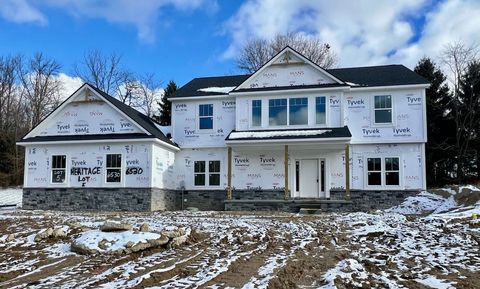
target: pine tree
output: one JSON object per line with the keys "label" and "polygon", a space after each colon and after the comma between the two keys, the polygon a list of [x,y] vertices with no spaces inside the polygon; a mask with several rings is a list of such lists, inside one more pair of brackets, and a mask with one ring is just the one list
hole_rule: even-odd
{"label": "pine tree", "polygon": [[451,99],[450,89],[446,83],[446,77],[443,73],[430,58],[424,57],[417,64],[414,70],[418,74],[424,77],[430,83],[430,87],[426,89],[427,123],[427,132],[428,140],[426,148],[427,182],[429,186],[440,186],[452,182],[452,173],[455,169],[455,161],[451,158],[455,154],[454,150],[455,136],[455,125],[452,119],[448,117],[446,109]]}
{"label": "pine tree", "polygon": [[172,96],[177,89],[177,85],[176,84],[173,80],[170,80],[166,88],[165,87],[164,96],[163,94],[161,101],[157,103],[160,107],[160,115],[158,118],[159,123],[164,126],[168,126],[171,125],[171,101],[168,100],[168,97]]}

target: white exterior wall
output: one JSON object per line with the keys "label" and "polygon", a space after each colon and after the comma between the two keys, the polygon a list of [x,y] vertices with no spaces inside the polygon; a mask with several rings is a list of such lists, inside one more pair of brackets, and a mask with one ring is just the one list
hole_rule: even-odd
{"label": "white exterior wall", "polygon": [[[235,98],[231,97],[227,97],[220,99],[216,98],[212,99],[186,101],[176,100],[172,102],[172,132],[173,140],[182,148],[195,148],[220,147],[225,146],[225,139],[230,132],[234,129],[235,121]],[[199,130],[199,104],[213,104],[213,130]]]}
{"label": "white exterior wall", "polygon": [[[219,148],[193,149],[185,148],[175,154],[175,163],[176,187],[181,188],[183,187],[187,190],[205,189],[212,190],[225,189],[227,186],[227,148]],[[206,186],[194,186],[194,161],[206,161],[206,165],[207,167],[210,160],[216,160],[220,161],[220,186],[208,186],[208,171],[206,177],[207,179]]]}
{"label": "white exterior wall", "polygon": [[[345,93],[343,105],[344,115],[344,122],[349,128],[352,134],[351,144],[370,143],[388,143],[411,142],[426,142],[425,128],[426,124],[425,102],[424,89],[406,90],[381,90],[369,91],[352,89],[351,91]],[[374,95],[391,95],[393,112],[392,117],[392,124],[374,124]]]}
{"label": "white exterior wall", "polygon": [[152,187],[160,188],[175,189],[177,188],[176,176],[175,171],[175,153],[165,149],[160,146],[154,143],[152,146]]}
{"label": "white exterior wall", "polygon": [[[338,127],[343,126],[342,121],[342,111],[341,107],[343,91],[328,91],[304,93],[299,93],[294,91],[288,92],[281,92],[274,94],[267,95],[259,93],[257,96],[241,96],[237,97],[236,116],[236,131],[252,130],[285,129],[304,128],[327,127]],[[269,99],[292,98],[299,98],[301,97],[308,97],[308,125],[273,126],[269,126]],[[326,125],[316,125],[315,106],[315,98],[321,96],[326,96]],[[252,100],[259,100],[262,99],[262,126],[252,126]]]}
{"label": "white exterior wall", "polygon": [[[127,139],[125,143],[87,144],[37,145],[30,145],[26,146],[25,160],[25,166],[24,187],[136,187],[151,187],[151,156],[152,144],[148,143],[129,143]],[[106,154],[122,154],[122,172],[121,183],[106,183],[105,171],[106,159]],[[51,165],[52,155],[66,155],[66,182],[62,184],[51,183]],[[71,168],[89,168],[94,173],[71,174]]]}

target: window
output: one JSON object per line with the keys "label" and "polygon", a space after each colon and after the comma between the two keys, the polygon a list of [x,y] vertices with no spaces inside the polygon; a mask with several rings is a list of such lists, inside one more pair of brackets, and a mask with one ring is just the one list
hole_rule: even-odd
{"label": "window", "polygon": [[66,156],[64,155],[53,155],[52,158],[52,183],[65,183],[66,177]]}
{"label": "window", "polygon": [[387,186],[391,185],[398,186],[399,184],[399,158],[393,157],[387,157],[389,158],[385,158],[385,182]]}
{"label": "window", "polygon": [[212,186],[219,186],[220,184],[220,161],[209,161],[209,185]]}
{"label": "window", "polygon": [[368,171],[368,175],[367,177],[369,186],[381,186],[381,173],[382,175],[381,168],[381,158],[368,158],[367,161]]}
{"label": "window", "polygon": [[304,97],[306,98],[290,98],[289,101],[289,124],[292,125],[304,125],[308,124],[308,98]]}
{"label": "window", "polygon": [[367,175],[368,186],[383,186],[381,185],[390,186],[400,186],[400,180],[399,157],[385,157],[382,163],[382,158],[368,158],[367,161],[367,171],[368,177]]}
{"label": "window", "polygon": [[208,171],[206,171],[206,161],[194,161],[194,186],[206,186],[206,178],[207,172],[208,174],[208,186],[220,186],[220,160],[208,161]]}
{"label": "window", "polygon": [[392,123],[392,105],[391,96],[389,95],[381,95],[379,96],[375,96],[374,99],[374,114],[375,123],[378,124],[388,123]]}
{"label": "window", "polygon": [[270,99],[269,102],[269,125],[272,126],[287,125],[287,99]]}
{"label": "window", "polygon": [[202,104],[200,105],[199,106],[199,129],[213,129],[213,104]]}
{"label": "window", "polygon": [[260,100],[253,100],[252,103],[252,126],[261,126],[262,110],[262,101]]}
{"label": "window", "polygon": [[194,185],[197,186],[205,186],[205,161],[195,161],[194,164]]}
{"label": "window", "polygon": [[326,122],[326,97],[322,96],[323,97],[316,97],[315,100],[316,122],[316,124],[325,124]]}
{"label": "window", "polygon": [[106,182],[109,183],[120,183],[121,181],[121,176],[122,158],[121,154],[107,154],[106,157]]}

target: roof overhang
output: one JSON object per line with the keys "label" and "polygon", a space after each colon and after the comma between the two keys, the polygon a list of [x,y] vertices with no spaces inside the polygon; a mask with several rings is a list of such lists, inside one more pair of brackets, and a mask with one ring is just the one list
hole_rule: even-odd
{"label": "roof overhang", "polygon": [[234,97],[233,95],[225,94],[218,95],[218,94],[216,95],[197,96],[185,97],[174,97],[166,98],[170,101],[174,101],[191,100],[199,100],[218,99],[222,99]]}
{"label": "roof overhang", "polygon": [[393,90],[416,89],[424,89],[428,88],[431,84],[410,84],[406,85],[401,85],[381,86],[351,86],[350,89],[352,91],[367,91],[386,90],[384,89]]}

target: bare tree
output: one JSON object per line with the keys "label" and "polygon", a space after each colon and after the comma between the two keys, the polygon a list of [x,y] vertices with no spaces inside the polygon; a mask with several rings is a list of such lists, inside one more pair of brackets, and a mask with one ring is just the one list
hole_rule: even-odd
{"label": "bare tree", "polygon": [[123,67],[121,62],[122,56],[114,52],[108,55],[98,50],[90,50],[85,53],[82,60],[74,65],[74,74],[79,77],[84,81],[96,86],[103,91],[111,95],[116,96],[123,102],[129,104],[131,89],[129,85],[135,81],[133,74]]}
{"label": "bare tree", "polygon": [[291,32],[283,35],[281,34],[276,35],[273,39],[268,40],[262,39],[255,39],[248,41],[241,51],[239,56],[236,61],[238,68],[246,72],[251,73],[256,71],[276,54],[288,45],[308,58],[313,62],[324,68],[330,68],[336,65],[338,61],[336,54],[331,49],[330,45],[322,42],[320,38],[316,37],[309,37],[299,33]]}
{"label": "bare tree", "polygon": [[135,107],[139,110],[143,112],[149,117],[153,117],[155,108],[154,106],[156,102],[162,96],[161,82],[156,79],[155,75],[151,73],[147,73],[141,77],[136,81],[136,87],[134,91],[135,95],[136,95],[135,100],[136,102]]}
{"label": "bare tree", "polygon": [[21,64],[21,56],[9,56],[7,57],[0,57],[0,131],[5,132],[5,131],[14,127],[12,121],[16,119],[17,116],[16,109],[21,100],[19,99],[17,83],[17,69],[20,62]]}
{"label": "bare tree", "polygon": [[450,72],[448,79],[452,86],[453,90],[453,94],[451,99],[447,106],[447,116],[454,120],[455,126],[455,138],[456,164],[456,176],[459,182],[465,181],[465,175],[468,159],[472,149],[470,144],[475,136],[472,133],[475,129],[473,120],[477,114],[477,99],[465,94],[466,89],[463,84],[465,76],[469,68],[474,67],[478,57],[478,50],[476,46],[468,46],[461,42],[457,42],[446,45],[441,55],[441,61],[447,67]]}
{"label": "bare tree", "polygon": [[23,64],[19,67],[20,80],[22,85],[22,95],[29,109],[30,121],[30,126],[35,126],[52,110],[59,104],[60,96],[60,92],[62,88],[62,84],[58,77],[61,66],[55,60],[48,58],[41,53],[36,53],[27,63]]}

